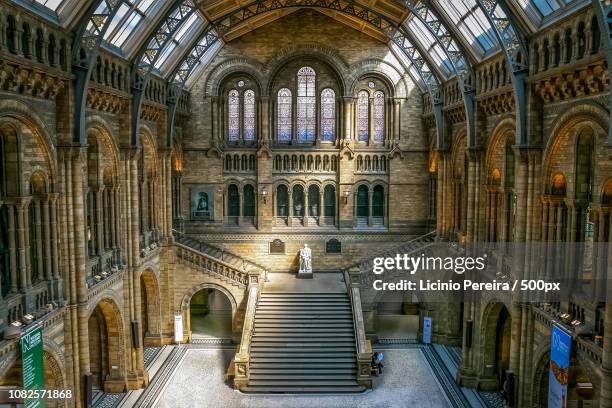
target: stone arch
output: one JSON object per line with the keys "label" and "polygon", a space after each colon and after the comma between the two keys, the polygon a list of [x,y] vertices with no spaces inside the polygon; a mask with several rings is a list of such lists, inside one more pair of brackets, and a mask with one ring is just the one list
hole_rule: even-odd
{"label": "stone arch", "polygon": [[143,313],[141,319],[146,318],[141,323],[145,346],[147,346],[147,338],[161,338],[161,323],[162,319],[160,301],[161,295],[157,276],[154,271],[148,268],[140,273],[142,295],[145,295],[143,299],[141,295],[142,309]]}
{"label": "stone arch", "polygon": [[542,174],[545,182],[554,171],[554,160],[560,156],[566,156],[571,157],[571,163],[574,163],[574,158],[575,144],[573,139],[579,134],[580,130],[587,126],[591,128],[593,132],[594,147],[596,151],[601,144],[597,141],[606,139],[608,132],[608,126],[609,114],[600,106],[593,102],[586,102],[571,106],[558,116],[558,117],[548,136],[543,153]]}
{"label": "stone arch", "polygon": [[[509,359],[510,340],[510,331],[512,319],[511,310],[504,302],[498,301],[491,301],[486,306],[482,315],[480,330],[481,332],[480,341],[481,354],[482,358],[480,370],[483,389],[499,389],[501,382],[498,375],[509,367],[498,366],[499,359],[504,360]],[[498,337],[502,333],[502,343]]]}
{"label": "stone arch", "polygon": [[[99,312],[106,329],[107,351],[105,356],[108,370],[104,380],[105,388],[107,383],[112,382],[115,391],[117,382],[124,383],[118,388],[125,389],[125,377],[127,360],[126,357],[126,345],[125,347],[126,335],[122,314],[118,302],[111,296],[103,296],[88,313],[88,322],[95,313]],[[91,346],[91,334],[88,338]]]}
{"label": "stone arch", "polygon": [[[49,341],[45,341],[43,353],[43,358],[45,382],[45,387],[48,389],[55,389],[60,390],[68,388],[63,374],[65,371],[62,361],[56,353],[47,348]],[[45,402],[45,406],[50,408],[61,407],[67,407],[67,399],[57,399],[55,400],[48,400]]]}
{"label": "stone arch", "polygon": [[265,83],[264,91],[267,95],[271,95],[272,90],[271,88],[278,73],[287,63],[293,60],[306,57],[313,57],[327,64],[336,75],[341,94],[345,94],[350,87],[347,81],[347,73],[349,70],[349,66],[336,49],[317,43],[309,43],[305,44],[294,45],[281,49],[271,58],[267,62],[264,67],[264,71],[268,79]]}
{"label": "stone arch", "polygon": [[102,143],[103,143],[107,154],[109,155],[112,163],[114,174],[119,174],[119,150],[117,146],[116,140],[110,130],[110,127],[106,120],[98,115],[93,115],[88,118],[86,126],[87,132],[93,131],[97,131]]}
{"label": "stone arch", "polygon": [[547,400],[547,392],[543,393],[544,382],[548,375],[550,355],[550,346],[546,341],[538,350],[534,355],[534,363],[533,370],[531,400],[532,398],[532,406],[540,406],[540,402]]}
{"label": "stone arch", "polygon": [[252,77],[259,87],[259,95],[265,96],[266,88],[266,78],[263,74],[264,69],[261,63],[249,58],[232,58],[221,62],[215,66],[207,76],[204,87],[206,96],[219,96],[219,91],[226,78],[233,74],[244,73]]}
{"label": "stone arch", "polygon": [[[487,170],[491,170],[492,166],[496,166],[496,159],[500,159],[495,155],[499,152],[499,148],[503,146],[507,143],[511,136],[514,137],[515,130],[516,130],[514,118],[506,118],[498,122],[491,134],[491,138],[489,140],[486,153],[485,163]],[[514,142],[514,138],[510,141]]]}
{"label": "stone arch", "polygon": [[[212,282],[205,282],[194,286],[184,295],[181,301],[180,308],[177,313],[182,314],[184,323],[184,331],[191,333],[190,303],[193,296],[202,290],[207,289],[214,289],[224,294],[231,304],[232,312],[231,316],[232,324],[232,331],[235,332],[240,330],[238,319],[238,303],[235,297],[232,293],[231,290],[220,284]],[[192,338],[190,334],[188,338]]]}
{"label": "stone arch", "polygon": [[21,101],[16,99],[0,99],[0,123],[6,118],[12,119],[29,129],[29,130],[43,148],[43,152],[45,155],[45,160],[49,169],[49,176],[51,180],[56,180],[56,172],[55,161],[51,159],[55,156],[56,152],[55,145],[51,136],[52,132],[48,128],[44,121],[34,114],[36,110],[32,107]]}
{"label": "stone arch", "polygon": [[43,173],[49,191],[53,191],[55,172],[54,154],[45,143],[46,141],[39,129],[33,127],[27,118],[19,117],[0,116],[0,133],[4,150],[7,160],[4,164],[5,176],[16,182],[7,183],[5,194],[13,196],[27,195],[29,188],[29,183],[33,174],[37,172]]}
{"label": "stone arch", "polygon": [[385,61],[378,59],[367,59],[354,64],[350,68],[350,74],[347,79],[347,83],[350,81],[349,93],[353,96],[357,92],[356,87],[361,78],[368,76],[372,76],[376,77],[382,81],[390,92],[389,97],[399,97],[406,98],[408,94],[407,90],[408,88],[403,75],[399,72],[397,68]]}

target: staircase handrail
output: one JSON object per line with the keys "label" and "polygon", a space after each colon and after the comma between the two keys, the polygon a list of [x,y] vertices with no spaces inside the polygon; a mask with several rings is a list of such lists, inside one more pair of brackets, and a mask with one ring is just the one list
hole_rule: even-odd
{"label": "staircase handrail", "polygon": [[366,264],[376,257],[380,257],[386,255],[398,253],[403,248],[408,245],[416,242],[431,238],[435,238],[436,234],[436,231],[433,231],[404,242],[390,249],[381,250],[374,254],[368,256],[368,257],[346,267],[345,270],[349,270],[356,267],[360,267],[364,264]]}
{"label": "staircase handrail", "polygon": [[173,234],[176,239],[175,241],[192,248],[201,252],[199,248],[194,248],[185,241],[190,240],[198,242],[199,247],[204,247],[218,251],[219,251],[223,254],[225,254],[241,259],[246,263],[262,271],[268,271],[270,268],[266,266],[245,258],[232,252],[218,247],[205,242],[197,238],[190,236],[179,231],[173,229]]}
{"label": "staircase handrail", "polygon": [[358,285],[352,283],[350,276],[350,272],[344,271],[344,277],[351,305],[355,337],[357,361],[357,382],[367,388],[372,388],[371,369],[371,365],[372,351],[368,349],[365,331],[365,324],[361,304],[360,290]]}
{"label": "staircase handrail", "polygon": [[[179,250],[176,257],[180,260],[185,260],[191,264],[205,269],[220,276],[231,280],[244,287],[248,286],[251,280],[252,280],[251,275],[260,275],[262,272],[250,271],[246,271],[197,250],[178,241],[175,241],[174,244]],[[180,251],[181,250],[186,251],[192,254],[192,256],[197,256],[204,259],[209,263],[196,262],[183,256]]]}
{"label": "staircase handrail", "polygon": [[248,385],[250,374],[249,366],[250,362],[250,350],[253,332],[256,308],[260,293],[259,285],[254,284],[249,287],[247,304],[245,312],[243,328],[240,344],[234,358],[235,373],[234,382],[234,387],[237,389],[242,389]]}

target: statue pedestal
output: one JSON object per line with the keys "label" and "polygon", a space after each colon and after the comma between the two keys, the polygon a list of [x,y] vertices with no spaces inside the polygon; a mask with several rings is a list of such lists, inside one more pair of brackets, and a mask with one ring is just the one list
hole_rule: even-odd
{"label": "statue pedestal", "polygon": [[313,278],[313,274],[312,270],[299,270],[297,276],[298,279],[311,279]]}

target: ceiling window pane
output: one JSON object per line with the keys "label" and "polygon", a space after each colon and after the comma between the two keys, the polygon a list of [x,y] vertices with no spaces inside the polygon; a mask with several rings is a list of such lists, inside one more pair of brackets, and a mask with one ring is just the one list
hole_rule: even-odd
{"label": "ceiling window pane", "polygon": [[36,0],[36,2],[54,11],[56,11],[63,1],[64,0]]}
{"label": "ceiling window pane", "polygon": [[426,51],[445,76],[449,77],[452,67],[451,62],[447,59],[445,51],[440,47],[432,33],[429,30],[418,18],[410,18],[407,22],[407,27],[413,34],[416,40],[420,44],[420,48]]}
{"label": "ceiling window pane", "polygon": [[182,41],[185,35],[194,24],[199,18],[198,14],[197,13],[193,13],[188,19],[188,20],[181,25],[180,29],[176,32],[175,37],[176,40],[180,42]]}
{"label": "ceiling window pane", "polygon": [[163,65],[177,45],[178,44],[174,41],[170,41],[162,51],[159,56],[156,62],[155,63],[155,68],[159,69]]}
{"label": "ceiling window pane", "polygon": [[441,0],[441,8],[459,30],[466,40],[474,49],[481,56],[493,48],[497,45],[492,27],[490,26],[484,13],[474,0]]}
{"label": "ceiling window pane", "polygon": [[120,6],[112,20],[103,38],[108,41],[110,37],[115,31],[120,22],[123,20],[128,13],[131,8],[125,3]]}
{"label": "ceiling window pane", "polygon": [[134,11],[128,18],[112,39],[111,42],[114,46],[120,47],[124,44],[128,37],[135,29],[143,17],[140,13]]}

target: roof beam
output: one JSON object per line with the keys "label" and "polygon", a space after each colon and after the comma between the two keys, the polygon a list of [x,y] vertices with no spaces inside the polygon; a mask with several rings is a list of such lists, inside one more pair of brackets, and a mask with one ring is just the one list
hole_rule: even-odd
{"label": "roof beam", "polygon": [[92,70],[98,55],[103,38],[120,6],[126,1],[123,0],[101,0],[93,2],[80,25],[72,48],[72,71],[75,77],[75,105],[73,142],[83,145],[86,144],[85,114],[87,89]]}
{"label": "roof beam", "polygon": [[467,141],[468,147],[474,147],[476,143],[474,99],[475,90],[474,87],[474,74],[473,69],[469,61],[465,57],[466,51],[458,46],[454,40],[453,34],[449,32],[444,21],[437,16],[428,5],[423,2],[416,0],[405,0],[404,3],[411,12],[414,18],[418,19],[427,29],[444,52],[450,62],[458,81],[459,90],[462,92],[466,118],[467,132]]}
{"label": "roof beam", "polygon": [[131,76],[132,82],[132,118],[131,116],[132,125],[131,144],[136,147],[139,143],[140,119],[141,107],[144,99],[144,95],[153,69],[160,56],[163,49],[172,39],[174,35],[189,18],[196,12],[196,8],[190,0],[177,0],[174,5],[166,14],[147,41],[141,48],[135,58],[132,68]]}
{"label": "roof beam", "polygon": [[504,0],[475,0],[484,13],[492,27],[504,53],[514,90],[515,100],[516,128],[516,145],[521,146],[528,145],[527,118],[527,98],[526,77],[528,74],[528,56],[523,38],[520,35],[513,18]]}
{"label": "roof beam", "polygon": [[[612,63],[612,4],[610,1],[598,0],[592,0],[595,13],[596,14],[601,28],[602,37],[602,44],[605,46],[608,65],[609,68]],[[610,147],[612,147],[612,126],[609,125],[608,138],[607,142]],[[608,104],[609,111],[612,104],[612,80],[609,84],[609,106]],[[612,111],[610,111],[610,119],[609,123],[612,123]]]}

